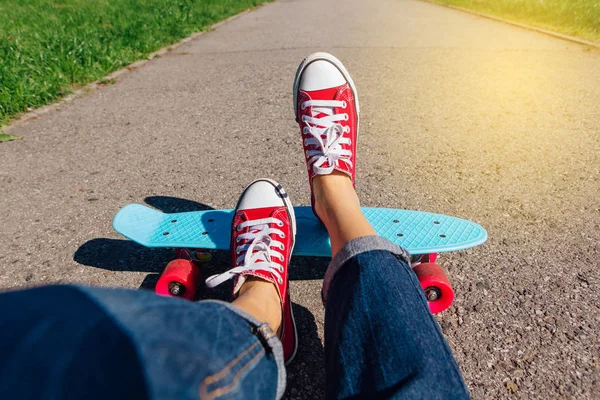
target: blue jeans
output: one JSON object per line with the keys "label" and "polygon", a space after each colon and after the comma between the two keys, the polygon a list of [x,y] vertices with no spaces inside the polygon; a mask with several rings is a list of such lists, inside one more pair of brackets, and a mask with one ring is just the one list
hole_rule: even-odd
{"label": "blue jeans", "polygon": [[[286,378],[281,344],[269,327],[229,304],[219,301],[188,302],[180,299],[159,297],[151,292],[71,286],[50,286],[0,294],[0,399],[105,399],[110,398],[151,399],[264,399],[279,398],[284,394]],[[328,398],[468,398],[468,393],[456,363],[438,325],[430,313],[423,293],[402,249],[379,237],[363,237],[350,242],[333,259],[324,280],[323,299],[326,305],[325,336],[325,352]]]}

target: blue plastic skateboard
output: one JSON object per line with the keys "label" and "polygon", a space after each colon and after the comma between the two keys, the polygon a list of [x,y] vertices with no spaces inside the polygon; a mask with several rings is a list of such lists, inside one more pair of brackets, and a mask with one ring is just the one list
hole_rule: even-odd
{"label": "blue plastic skateboard", "polygon": [[[210,256],[205,250],[229,250],[230,230],[233,210],[212,210],[177,213],[164,213],[143,205],[131,204],[121,209],[114,218],[113,227],[118,233],[146,247],[155,248],[165,247],[177,249],[177,259],[169,263],[157,284],[156,290],[158,294],[180,296],[190,299],[194,298],[200,274],[198,264],[203,261],[203,257]],[[487,232],[479,225],[470,221],[440,214],[407,210],[363,207],[362,211],[377,233],[404,248],[411,254],[413,270],[417,275],[427,297],[431,311],[435,313],[446,309],[453,301],[454,293],[442,268],[434,263],[438,253],[462,250],[483,244],[487,238]],[[310,207],[295,207],[297,234],[293,255],[331,257],[330,237],[322,224],[317,220]],[[197,249],[202,250],[192,252],[185,249]]]}
{"label": "blue plastic skateboard", "polygon": [[[167,214],[139,204],[132,204],[124,207],[114,216],[113,227],[118,233],[146,247],[191,248],[229,250],[230,226],[234,210],[213,210]],[[485,243],[488,234],[481,226],[473,222],[449,216],[418,211],[363,207],[362,211],[377,233],[404,248],[411,254],[416,255],[455,251],[469,248]],[[310,207],[295,207],[297,227],[296,243],[292,254],[302,256],[331,256],[331,248],[328,234],[324,227],[315,217]]]}

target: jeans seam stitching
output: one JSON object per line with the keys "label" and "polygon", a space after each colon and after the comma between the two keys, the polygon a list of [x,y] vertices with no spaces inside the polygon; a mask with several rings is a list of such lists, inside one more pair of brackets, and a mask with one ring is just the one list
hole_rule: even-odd
{"label": "jeans seam stitching", "polygon": [[205,378],[201,383],[200,387],[201,399],[203,394],[209,395],[206,389],[208,385],[215,383],[221,380],[227,376],[227,371],[231,370],[234,366],[238,364],[242,358],[260,343],[258,340],[257,340],[244,351],[231,361],[224,367],[220,371],[213,374]]}
{"label": "jeans seam stitching", "polygon": [[[261,356],[265,349],[262,349],[251,359],[234,375],[233,380],[229,385],[220,388],[216,388],[212,391],[207,393],[205,399],[209,400],[217,398],[227,394],[233,390],[239,383],[241,375],[250,367],[259,356]],[[220,379],[212,383],[216,383],[225,378],[225,376]]]}

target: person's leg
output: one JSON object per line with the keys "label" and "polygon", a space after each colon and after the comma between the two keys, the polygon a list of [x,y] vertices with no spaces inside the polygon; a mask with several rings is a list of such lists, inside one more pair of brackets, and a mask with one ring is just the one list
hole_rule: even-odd
{"label": "person's leg", "polygon": [[315,199],[315,211],[326,227],[328,231],[330,238],[332,250],[332,256],[338,253],[344,245],[353,239],[364,236],[372,235],[376,235],[374,230],[360,209],[360,205],[358,197],[350,179],[347,175],[334,170],[331,175],[319,175],[314,177],[313,182],[313,191]]}
{"label": "person's leg", "polygon": [[328,398],[465,398],[468,394],[457,366],[436,322],[430,312],[418,281],[410,267],[408,254],[398,246],[378,236],[362,214],[354,186],[359,118],[359,105],[354,84],[348,72],[339,60],[327,53],[316,53],[303,60],[298,69],[294,84],[294,104],[297,121],[300,125],[311,192],[313,210],[326,227],[330,235],[333,258],[324,279],[322,295],[326,306],[325,329],[325,344]]}
{"label": "person's leg", "polygon": [[247,187],[242,194],[235,209],[232,223],[231,246],[232,268],[224,273],[211,276],[206,281],[208,287],[214,287],[231,279],[235,280],[233,295],[238,298],[232,303],[246,312],[260,315],[260,320],[268,322],[276,332],[282,343],[285,362],[289,363],[295,356],[297,349],[296,327],[292,310],[289,291],[288,268],[295,241],[296,227],[294,209],[286,192],[277,182],[267,179],[258,179]]}
{"label": "person's leg", "polygon": [[385,239],[376,236],[360,209],[351,181],[348,177],[337,177],[329,175],[314,178],[315,208],[330,234],[334,256],[325,278],[323,296],[326,306],[325,329],[325,343],[328,398],[469,398],[457,365],[436,321],[431,314],[419,282],[410,267],[407,253]]}
{"label": "person's leg", "polygon": [[118,398],[143,399],[280,398],[285,388],[285,371],[281,344],[267,324],[258,320],[267,320],[266,316],[253,316],[228,303],[213,301],[189,302],[181,299],[160,297],[151,292],[71,286],[50,286],[0,294],[0,309],[4,310],[0,323],[0,399],[97,399]]}

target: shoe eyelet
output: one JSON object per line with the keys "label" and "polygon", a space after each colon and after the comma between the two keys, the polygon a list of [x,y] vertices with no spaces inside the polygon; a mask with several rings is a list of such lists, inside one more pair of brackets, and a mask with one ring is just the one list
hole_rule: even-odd
{"label": "shoe eyelet", "polygon": [[285,238],[285,234],[279,234],[279,235],[282,239]]}
{"label": "shoe eyelet", "polygon": [[302,103],[301,104],[301,110],[305,110],[306,108],[306,103],[304,102]]}
{"label": "shoe eyelet", "polygon": [[280,278],[278,278],[278,282],[279,284],[283,284],[283,280]]}
{"label": "shoe eyelet", "polygon": [[241,240],[241,238],[240,237],[236,237],[236,243],[240,242]]}
{"label": "shoe eyelet", "polygon": [[303,130],[303,134],[308,134],[309,132],[309,131],[308,127],[304,127]]}
{"label": "shoe eyelet", "polygon": [[346,101],[342,101],[342,108],[345,109],[347,108],[347,105]]}
{"label": "shoe eyelet", "polygon": [[350,120],[349,119],[349,116],[346,112],[344,115],[345,122],[346,121]]}
{"label": "shoe eyelet", "polygon": [[302,118],[302,122],[306,122],[306,116],[303,115]]}
{"label": "shoe eyelet", "polygon": [[279,222],[276,224],[280,227],[283,227],[284,225],[284,223],[280,221],[281,222]]}

